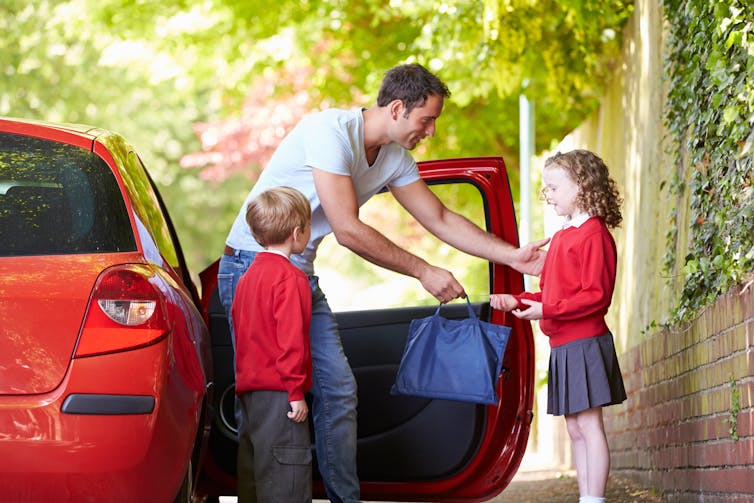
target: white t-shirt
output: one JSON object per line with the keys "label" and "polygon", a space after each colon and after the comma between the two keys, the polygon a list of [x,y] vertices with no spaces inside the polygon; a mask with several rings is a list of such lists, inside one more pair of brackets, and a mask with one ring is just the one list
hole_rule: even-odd
{"label": "white t-shirt", "polygon": [[332,230],[326,218],[314,186],[312,167],[332,173],[351,176],[359,206],[387,186],[404,186],[420,179],[417,166],[410,153],[396,143],[382,146],[375,161],[370,167],[367,162],[364,144],[364,125],[362,109],[345,110],[331,109],[304,117],[282,141],[245,200],[234,222],[226,241],[227,245],[239,250],[258,251],[264,249],[254,240],[245,218],[246,208],[250,200],[263,191],[276,186],[287,186],[299,189],[308,199],[312,208],[312,226],[311,239],[303,254],[291,256],[291,261],[308,275],[313,274],[313,263],[319,243]]}

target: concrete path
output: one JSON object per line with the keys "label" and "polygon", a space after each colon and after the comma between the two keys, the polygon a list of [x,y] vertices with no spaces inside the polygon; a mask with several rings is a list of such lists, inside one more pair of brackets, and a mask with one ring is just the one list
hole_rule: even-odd
{"label": "concrete path", "polygon": [[[542,471],[520,471],[504,491],[488,503],[578,503],[578,489],[574,471],[560,472],[549,470]],[[606,503],[662,503],[663,499],[650,489],[642,487],[632,481],[619,477],[611,476],[609,480],[606,495]]]}

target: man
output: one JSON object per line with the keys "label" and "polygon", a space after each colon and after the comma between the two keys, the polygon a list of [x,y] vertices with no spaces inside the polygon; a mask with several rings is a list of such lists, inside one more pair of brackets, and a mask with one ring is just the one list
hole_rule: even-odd
{"label": "man", "polygon": [[311,239],[304,253],[290,257],[310,278],[312,293],[311,347],[313,366],[313,417],[318,464],[328,496],[334,502],[359,502],[359,483],[356,471],[356,382],[344,354],[335,319],[314,276],[313,260],[322,237],[333,231],[338,243],[374,264],[418,279],[426,290],[443,303],[465,295],[464,289],[449,271],[433,265],[394,244],[377,230],[358,219],[359,206],[386,186],[399,203],[422,225],[440,239],[466,253],[511,266],[524,273],[539,274],[544,260],[543,241],[517,249],[445,207],[421,179],[415,162],[409,153],[422,139],[435,134],[435,123],[442,111],[444,99],[450,95],[446,85],[437,77],[418,64],[396,66],[386,73],[378,95],[377,104],[367,109],[342,110],[332,109],[305,117],[283,140],[242,206],[227,239],[218,274],[219,295],[227,312],[231,309],[235,286],[240,276],[263,248],[254,240],[244,219],[248,202],[259,193],[273,186],[291,186],[305,193],[312,207]]}

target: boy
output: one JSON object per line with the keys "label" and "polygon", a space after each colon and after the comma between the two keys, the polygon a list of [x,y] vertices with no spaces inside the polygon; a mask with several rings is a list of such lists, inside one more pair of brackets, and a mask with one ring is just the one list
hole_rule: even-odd
{"label": "boy", "polygon": [[294,188],[274,187],[258,195],[247,206],[246,219],[255,239],[264,247],[239,282],[232,308],[232,320],[236,339],[236,392],[240,402],[242,417],[239,434],[239,458],[254,461],[250,464],[238,462],[239,503],[276,501],[295,502],[311,501],[311,444],[304,393],[310,389],[312,378],[309,334],[311,318],[311,288],[307,276],[290,262],[290,255],[303,252],[310,238],[311,207],[305,196]]}

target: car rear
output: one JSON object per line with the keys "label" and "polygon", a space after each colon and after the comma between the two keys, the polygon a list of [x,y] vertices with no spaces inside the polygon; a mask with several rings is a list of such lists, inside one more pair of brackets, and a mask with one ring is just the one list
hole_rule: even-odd
{"label": "car rear", "polygon": [[93,133],[86,128],[68,128],[0,119],[0,320],[0,493],[4,501],[173,501],[189,470],[201,418],[207,375],[200,348],[206,331],[190,293],[168,261],[161,257],[147,221],[140,213],[157,211],[152,208],[135,209],[130,193],[143,190],[144,172],[133,177],[120,161],[115,147],[127,147],[118,136],[98,130]]}

